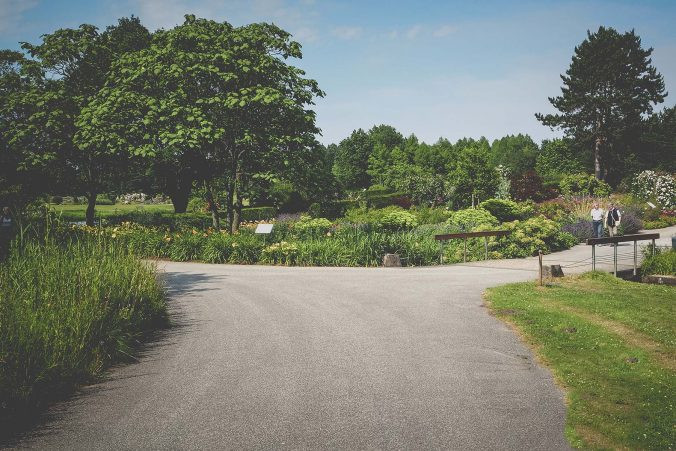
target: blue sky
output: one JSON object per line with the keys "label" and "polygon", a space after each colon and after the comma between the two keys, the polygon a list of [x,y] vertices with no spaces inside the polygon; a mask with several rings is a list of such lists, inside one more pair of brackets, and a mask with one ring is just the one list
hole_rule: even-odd
{"label": "blue sky", "polygon": [[537,140],[560,135],[535,121],[534,113],[552,111],[546,97],[560,94],[560,75],[568,66],[575,46],[600,25],[611,26],[623,31],[634,28],[643,40],[644,47],[654,47],[653,62],[665,78],[667,89],[672,93],[661,107],[675,105],[676,98],[676,1],[480,1],[423,1],[411,2],[379,1],[265,0],[243,1],[203,0],[120,0],[113,2],[86,0],[0,0],[0,48],[18,48],[18,41],[36,42],[41,34],[63,27],[75,27],[84,22],[104,27],[122,16],[137,15],[148,28],[170,27],[180,23],[186,13],[239,25],[263,21],[273,22],[292,33],[303,46],[304,59],[295,63],[316,79],[327,96],[317,101],[318,124],[323,132],[322,143],[338,142],[356,128],[367,128],[380,123],[391,124],[405,134],[414,133],[424,141],[433,142],[442,136],[451,139],[485,136],[491,140],[508,134],[527,133]]}

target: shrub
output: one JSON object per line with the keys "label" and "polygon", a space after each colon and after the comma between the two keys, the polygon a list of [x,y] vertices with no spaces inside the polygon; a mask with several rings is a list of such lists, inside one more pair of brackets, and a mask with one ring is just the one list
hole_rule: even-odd
{"label": "shrub", "polygon": [[417,226],[418,222],[415,215],[407,211],[402,210],[400,211],[393,211],[386,214],[382,217],[378,223],[380,227],[386,230],[391,230],[410,229]]}
{"label": "shrub", "polygon": [[593,234],[593,225],[591,220],[579,219],[576,222],[563,225],[562,227],[562,231],[570,234],[576,238],[578,242],[584,242],[587,238],[592,238]]}
{"label": "shrub", "polygon": [[78,384],[96,378],[110,362],[127,359],[133,345],[144,331],[161,324],[165,317],[165,296],[154,267],[137,259],[123,246],[114,245],[110,238],[99,236],[59,245],[50,240],[45,243],[30,242],[18,243],[7,260],[0,265],[0,390],[0,423],[5,427],[20,411],[32,413],[33,408],[42,407],[51,399],[67,394]]}
{"label": "shrub", "polygon": [[317,202],[315,202],[311,204],[310,205],[307,212],[309,216],[313,218],[317,218],[322,216],[322,210],[321,205]]}
{"label": "shrub", "polygon": [[195,230],[182,233],[178,233],[173,236],[168,251],[168,256],[175,261],[189,261],[198,260],[202,254],[205,242],[203,234]]}
{"label": "shrub", "polygon": [[50,200],[52,204],[59,205],[63,203],[63,197],[61,196],[52,196]]}
{"label": "shrub", "polygon": [[207,204],[203,197],[191,197],[188,202],[187,206],[186,211],[194,213],[207,213]]}
{"label": "shrub", "polygon": [[560,183],[561,192],[565,195],[574,196],[584,196],[605,197],[611,194],[611,188],[606,182],[599,180],[593,175],[580,173],[578,174],[567,175],[563,177]]}
{"label": "shrub", "polygon": [[265,206],[260,207],[253,207],[243,208],[241,212],[241,221],[246,222],[254,222],[274,219],[277,215],[277,211],[275,207]]}
{"label": "shrub", "polygon": [[512,196],[514,199],[522,201],[532,199],[530,200],[538,201],[552,198],[556,196],[555,192],[551,190],[546,190],[544,187],[542,178],[533,170],[529,170],[522,174],[518,175],[511,179],[510,186]]}
{"label": "shrub", "polygon": [[417,218],[419,224],[436,224],[445,223],[452,215],[454,213],[446,208],[438,208],[422,206],[418,206],[410,210]]}
{"label": "shrub", "polygon": [[631,211],[625,211],[622,215],[620,224],[618,228],[618,233],[622,235],[629,234],[634,234],[638,232],[643,229],[643,223],[639,217],[635,213]]}
{"label": "shrub", "polygon": [[644,201],[652,200],[656,202],[665,209],[671,209],[676,207],[676,182],[672,175],[646,170],[636,175],[632,184],[632,192]]}
{"label": "shrub", "polygon": [[204,245],[202,253],[202,260],[209,263],[224,263],[228,262],[233,249],[232,245],[234,241],[233,235],[222,233],[214,233],[209,238]]}
{"label": "shrub", "polygon": [[384,217],[390,213],[395,212],[406,211],[402,208],[397,206],[390,206],[385,208],[375,209],[369,209],[364,207],[354,208],[347,211],[345,215],[345,220],[351,223],[358,224],[367,224],[379,227]]}
{"label": "shrub", "polygon": [[325,218],[312,218],[308,216],[302,216],[299,221],[293,223],[293,228],[298,236],[318,236],[326,234],[332,226],[332,222]]}
{"label": "shrub", "polygon": [[461,210],[453,212],[447,223],[451,226],[460,231],[470,231],[479,226],[497,226],[499,222],[493,215],[483,208],[470,208]]}
{"label": "shrub", "polygon": [[505,257],[512,258],[524,257],[536,255],[539,249],[544,253],[548,253],[569,248],[577,243],[577,238],[570,234],[562,231],[560,226],[555,222],[540,216],[523,221],[516,221],[503,224],[504,229],[512,231],[510,235],[498,238],[492,247]]}
{"label": "shrub", "polygon": [[248,234],[239,234],[234,236],[233,242],[231,244],[232,250],[228,260],[229,263],[242,264],[253,264],[259,261],[264,244],[257,236]]}
{"label": "shrub", "polygon": [[480,203],[480,207],[486,210],[496,218],[500,222],[510,222],[510,221],[526,219],[534,214],[534,208],[532,204],[526,203],[517,203],[511,200],[495,199],[490,199]]}
{"label": "shrub", "polygon": [[569,213],[566,207],[561,199],[556,199],[547,201],[537,204],[536,209],[538,214],[542,215],[548,219],[553,220],[560,223],[565,221],[569,215]]}
{"label": "shrub", "polygon": [[282,241],[283,242],[275,243],[263,249],[261,256],[261,262],[272,264],[280,264],[289,266],[295,264],[298,254],[298,248],[296,244],[286,242]]}
{"label": "shrub", "polygon": [[103,194],[98,194],[96,198],[96,205],[114,205],[116,201],[109,199],[111,198],[107,195]]}
{"label": "shrub", "polygon": [[647,256],[642,263],[641,268],[642,275],[650,275],[654,274],[665,275],[676,275],[676,250],[668,250],[670,251],[660,252],[653,256],[651,255]]}

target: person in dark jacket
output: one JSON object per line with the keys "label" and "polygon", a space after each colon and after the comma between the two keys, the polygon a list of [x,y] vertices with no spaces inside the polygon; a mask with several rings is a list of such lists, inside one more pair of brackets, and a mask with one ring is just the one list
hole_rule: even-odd
{"label": "person in dark jacket", "polygon": [[606,213],[604,222],[608,230],[609,236],[613,237],[617,235],[618,230],[621,220],[621,215],[620,210],[611,203],[610,202],[608,209]]}

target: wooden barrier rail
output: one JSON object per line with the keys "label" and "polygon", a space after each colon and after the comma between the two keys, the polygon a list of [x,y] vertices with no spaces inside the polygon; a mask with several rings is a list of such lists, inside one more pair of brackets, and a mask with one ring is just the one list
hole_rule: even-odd
{"label": "wooden barrier rail", "polygon": [[614,263],[614,275],[617,276],[617,244],[621,242],[634,242],[633,259],[633,275],[637,276],[637,242],[640,241],[652,240],[652,253],[655,254],[655,240],[660,238],[660,233],[647,233],[645,234],[632,234],[620,236],[599,238],[590,238],[586,240],[586,244],[592,246],[592,270],[595,270],[596,264],[596,257],[595,246],[603,244],[614,244],[614,250],[613,259]]}
{"label": "wooden barrier rail", "polygon": [[463,262],[466,262],[467,242],[467,238],[485,237],[485,259],[488,260],[488,237],[491,236],[497,236],[496,237],[509,235],[512,231],[500,230],[488,231],[472,232],[458,233],[435,235],[435,240],[440,241],[440,263],[443,263],[443,242],[452,239],[463,239],[464,241]]}

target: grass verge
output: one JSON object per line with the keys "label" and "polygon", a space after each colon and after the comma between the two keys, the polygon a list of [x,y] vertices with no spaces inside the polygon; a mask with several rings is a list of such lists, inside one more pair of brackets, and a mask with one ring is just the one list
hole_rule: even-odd
{"label": "grass verge", "polygon": [[52,401],[67,395],[79,384],[94,380],[111,363],[129,358],[133,345],[141,334],[166,322],[165,293],[156,276],[155,269],[142,262],[123,248],[100,237],[64,244],[32,240],[14,245],[6,261],[0,261],[0,422],[6,435]]}
{"label": "grass verge", "polygon": [[567,390],[568,410],[565,435],[573,446],[600,449],[673,449],[676,441],[676,431],[674,403],[676,396],[676,314],[676,288],[627,282],[605,274],[589,273],[581,276],[564,278],[555,285],[540,287],[533,283],[518,283],[490,289],[486,293],[486,303],[494,314],[515,327],[534,349],[543,363],[550,367],[557,381]]}

